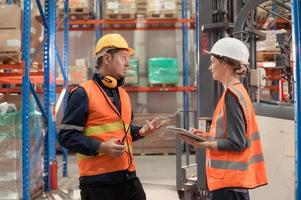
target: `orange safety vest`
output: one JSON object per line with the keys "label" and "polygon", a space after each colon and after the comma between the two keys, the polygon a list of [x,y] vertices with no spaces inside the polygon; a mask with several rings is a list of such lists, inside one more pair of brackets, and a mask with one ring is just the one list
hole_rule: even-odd
{"label": "orange safety vest", "polygon": [[267,180],[265,167],[262,150],[255,113],[253,109],[253,106],[247,92],[242,84],[238,84],[227,89],[223,94],[215,110],[210,128],[210,135],[214,138],[227,138],[226,125],[227,121],[225,111],[225,96],[226,92],[231,92],[237,97],[241,107],[242,107],[244,117],[246,124],[246,130],[247,148],[240,152],[234,151],[222,151],[207,149],[206,152],[207,161],[206,166],[207,180],[207,184],[210,191],[230,187],[251,189],[267,184]]}
{"label": "orange safety vest", "polygon": [[121,105],[121,114],[116,108],[104,91],[91,79],[80,84],[84,89],[88,97],[89,106],[88,117],[85,127],[84,133],[87,137],[95,139],[101,142],[104,142],[114,138],[121,140],[125,135],[127,129],[128,131],[127,138],[124,142],[126,146],[126,151],[121,157],[113,158],[100,152],[97,156],[88,156],[80,154],[77,154],[77,161],[79,168],[80,176],[87,176],[98,175],[123,170],[135,171],[135,167],[132,149],[132,139],[130,131],[131,117],[131,106],[130,99],[125,90],[120,87],[118,87]]}

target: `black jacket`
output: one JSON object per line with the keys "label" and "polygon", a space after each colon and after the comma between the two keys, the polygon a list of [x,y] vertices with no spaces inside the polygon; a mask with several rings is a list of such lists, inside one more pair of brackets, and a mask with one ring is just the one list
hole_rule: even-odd
{"label": "black jacket", "polygon": [[[58,136],[58,142],[64,147],[71,151],[89,156],[97,155],[101,142],[97,140],[90,138],[86,137],[83,133],[85,125],[87,120],[88,114],[88,98],[85,91],[82,87],[78,86],[74,89],[73,89],[68,98],[67,104],[62,121],[60,130]],[[91,176],[80,177],[80,185],[100,183],[106,182],[107,183],[124,181],[128,176],[133,178],[133,174],[127,171],[122,172],[116,172],[105,175]],[[118,89],[110,89],[103,85],[100,79],[98,74],[94,74],[92,79],[98,82],[107,95],[119,111],[121,110]],[[138,127],[131,124],[131,135],[134,141],[143,138],[138,133],[141,127]],[[126,175],[120,175],[120,173],[124,174]],[[133,113],[132,118],[133,120]]]}

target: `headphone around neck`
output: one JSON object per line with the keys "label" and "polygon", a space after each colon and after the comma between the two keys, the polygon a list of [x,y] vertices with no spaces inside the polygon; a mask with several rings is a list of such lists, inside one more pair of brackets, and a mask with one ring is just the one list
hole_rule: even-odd
{"label": "headphone around neck", "polygon": [[111,76],[104,76],[99,73],[98,74],[100,79],[103,84],[104,85],[109,88],[112,89],[116,88],[123,85],[124,83],[124,78],[123,78],[119,80],[118,80]]}

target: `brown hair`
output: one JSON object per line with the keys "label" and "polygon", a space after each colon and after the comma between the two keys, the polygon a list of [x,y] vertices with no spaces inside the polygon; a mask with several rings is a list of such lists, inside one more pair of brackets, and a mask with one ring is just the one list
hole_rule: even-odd
{"label": "brown hair", "polygon": [[240,62],[227,57],[223,57],[214,55],[214,57],[218,59],[219,61],[229,65],[231,66],[236,74],[237,75],[240,77],[245,77],[248,73],[249,71],[249,67],[245,64],[243,64]]}
{"label": "brown hair", "polygon": [[[119,48],[113,48],[115,49],[111,49],[106,52],[107,53],[111,55],[113,58],[115,54],[121,50],[123,49]],[[95,68],[98,70],[102,65],[103,63],[103,56],[102,56],[97,59]]]}

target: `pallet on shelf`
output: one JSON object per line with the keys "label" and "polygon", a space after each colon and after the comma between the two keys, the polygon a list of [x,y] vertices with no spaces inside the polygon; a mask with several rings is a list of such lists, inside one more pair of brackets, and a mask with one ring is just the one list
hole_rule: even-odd
{"label": "pallet on shelf", "polygon": [[256,54],[256,60],[260,62],[267,61],[275,61],[275,55],[277,55],[281,53],[278,51],[257,51]]}
{"label": "pallet on shelf", "polygon": [[[151,154],[152,155],[154,154],[159,155],[174,154],[176,150],[175,145],[176,139],[175,134],[171,131],[165,128],[161,128],[161,129],[157,131],[157,132],[137,141],[133,143],[134,149],[133,147],[134,154],[145,155]],[[134,114],[134,119],[133,124],[137,126],[143,126],[146,122],[146,120],[151,121],[153,118],[158,117],[168,117],[171,115],[168,113],[138,113]],[[176,125],[176,121],[175,119],[171,119],[168,125]]]}
{"label": "pallet on shelf", "polygon": [[135,19],[136,17],[136,4],[135,0],[130,1],[118,0],[105,0],[104,4],[103,5],[103,18],[106,19]]}
{"label": "pallet on shelf", "polygon": [[147,18],[150,19],[176,19],[177,17],[177,13],[175,12],[159,12],[161,13],[153,12],[148,12],[147,14]]}
{"label": "pallet on shelf", "polygon": [[21,63],[21,53],[19,52],[0,52],[0,64],[16,64]]}
{"label": "pallet on shelf", "polygon": [[[77,20],[88,19],[92,19],[93,17],[93,15],[90,9],[88,8],[70,8],[69,10],[69,14],[70,20]],[[58,15],[59,17],[63,17],[65,13],[63,9],[59,9]]]}
{"label": "pallet on shelf", "polygon": [[104,15],[104,19],[127,19],[125,20],[131,19],[135,19],[136,17],[136,13],[108,13]]}

